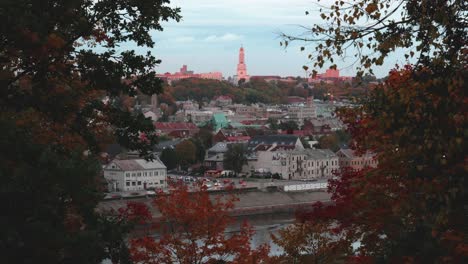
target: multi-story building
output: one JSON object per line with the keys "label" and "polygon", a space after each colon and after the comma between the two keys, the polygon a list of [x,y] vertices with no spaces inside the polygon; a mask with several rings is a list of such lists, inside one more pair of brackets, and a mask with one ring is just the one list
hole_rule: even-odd
{"label": "multi-story building", "polygon": [[110,191],[134,191],[157,188],[167,188],[167,170],[165,165],[160,160],[156,159],[152,161],[147,161],[143,159],[131,159],[123,160],[115,159],[103,168],[103,172]]}
{"label": "multi-story building", "polygon": [[304,120],[310,120],[316,118],[316,111],[313,100],[313,97],[308,97],[305,105],[301,104],[297,105],[293,105],[289,106],[287,110],[287,114],[290,120],[291,119],[297,121],[301,126],[304,122]]}
{"label": "multi-story building", "polygon": [[292,150],[283,150],[273,147],[263,151],[257,151],[257,160],[254,164],[256,170],[268,171],[273,174],[279,174],[284,179],[305,179],[328,178],[333,176],[333,173],[339,169],[339,163],[338,158],[331,150],[325,149],[314,149]]}
{"label": "multi-story building", "polygon": [[183,65],[178,72],[172,74],[168,72],[164,74],[159,74],[156,76],[162,79],[168,80],[169,82],[183,79],[192,78],[212,79],[221,80],[223,79],[222,74],[221,72],[215,72],[203,73],[197,74],[192,71],[188,71],[187,65]]}
{"label": "multi-story building", "polygon": [[356,154],[353,150],[349,149],[341,149],[336,153],[339,159],[340,167],[342,168],[349,167],[353,169],[354,170],[359,170],[364,168],[365,167],[370,167],[374,168],[377,167],[378,163],[375,154],[368,152],[361,156],[356,155]]}

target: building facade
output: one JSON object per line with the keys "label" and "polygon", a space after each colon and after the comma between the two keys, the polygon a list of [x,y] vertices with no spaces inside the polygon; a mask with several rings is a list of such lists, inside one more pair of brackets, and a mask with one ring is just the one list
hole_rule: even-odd
{"label": "building facade", "polygon": [[104,176],[108,184],[109,191],[137,191],[158,188],[167,188],[167,170],[165,165],[160,160],[156,159],[152,161],[147,161],[143,159],[131,159],[123,160],[115,159],[103,168]]}
{"label": "building facade", "polygon": [[268,150],[257,152],[257,161],[255,164],[255,170],[260,170],[267,171],[273,174],[279,174],[284,179],[294,180],[307,179],[329,178],[333,176],[333,173],[339,170],[339,163],[338,156],[334,154],[331,150],[325,149],[314,149],[292,150],[282,150],[268,149]]}
{"label": "building facade", "polygon": [[353,150],[349,149],[341,149],[336,153],[339,159],[340,167],[343,168],[348,167],[354,170],[360,170],[366,167],[370,167],[374,168],[378,166],[378,162],[375,155],[369,152],[366,153],[360,156],[356,154]]}

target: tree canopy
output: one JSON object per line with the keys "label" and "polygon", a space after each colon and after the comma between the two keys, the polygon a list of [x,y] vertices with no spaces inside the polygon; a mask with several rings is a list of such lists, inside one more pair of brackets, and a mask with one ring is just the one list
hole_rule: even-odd
{"label": "tree canopy", "polygon": [[0,244],[5,261],[9,263],[27,263],[39,261],[49,263],[100,263],[105,259],[125,263],[126,259],[123,235],[128,230],[120,226],[121,222],[95,211],[96,204],[102,197],[103,180],[97,155],[107,143],[117,141],[128,149],[140,151],[144,156],[149,158],[152,145],[156,140],[153,124],[141,114],[130,113],[128,107],[137,91],[150,95],[161,92],[162,83],[156,76],[153,70],[159,61],[148,52],[144,55],[121,48],[124,43],[146,48],[153,48],[154,42],[150,35],[151,30],[162,30],[161,22],[171,19],[180,20],[179,9],[170,7],[167,0],[154,1],[108,0],[38,1],[24,0],[18,1],[6,0],[0,2],[0,125],[2,129],[0,151],[1,158],[0,167],[2,211],[0,233],[2,238]]}
{"label": "tree canopy", "polygon": [[[332,206],[317,204],[307,219],[312,222],[331,220],[334,224],[333,230],[343,234],[341,241],[359,244],[354,254],[349,255],[350,260],[374,263],[462,263],[468,261],[467,219],[468,183],[466,179],[466,153],[467,101],[466,96],[467,42],[467,1],[454,0],[450,1],[408,0],[390,1],[358,0],[353,2],[337,1],[322,10],[323,24],[312,25],[311,37],[302,40],[316,42],[315,50],[318,56],[313,64],[320,67],[326,63],[334,63],[334,59],[345,56],[346,51],[354,53],[358,59],[358,70],[370,69],[380,64],[391,55],[395,56],[397,48],[407,48],[409,52],[405,56],[413,64],[397,67],[391,71],[386,81],[372,89],[360,108],[342,109],[337,113],[347,126],[352,137],[351,146],[359,155],[371,150],[377,155],[378,167],[357,171],[345,169],[334,179],[329,182],[329,190],[332,194]],[[285,36],[287,41],[302,39]]]}
{"label": "tree canopy", "polygon": [[225,169],[236,171],[234,172],[239,173],[242,171],[242,167],[246,164],[247,164],[247,159],[245,155],[246,153],[246,147],[242,144],[230,144],[229,143],[227,152],[224,155],[223,165]]}
{"label": "tree canopy", "polygon": [[265,245],[260,245],[255,249],[251,248],[250,241],[254,232],[246,223],[241,225],[240,231],[229,235],[225,233],[228,225],[233,224],[233,219],[228,212],[233,209],[237,198],[231,194],[223,196],[210,197],[205,187],[198,186],[194,192],[189,192],[186,185],[175,186],[169,195],[162,195],[155,199],[153,204],[162,214],[157,230],[161,236],[158,240],[150,236],[132,239],[130,243],[130,250],[133,260],[138,263],[179,263],[183,264],[212,263],[267,263],[269,247]]}

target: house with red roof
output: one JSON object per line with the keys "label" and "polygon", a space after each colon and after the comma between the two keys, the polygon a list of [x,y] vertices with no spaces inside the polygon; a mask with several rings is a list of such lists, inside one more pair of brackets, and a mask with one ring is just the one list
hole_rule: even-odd
{"label": "house with red roof", "polygon": [[165,122],[155,122],[154,124],[156,131],[157,135],[168,135],[172,137],[179,138],[184,138],[191,137],[198,133],[199,129],[196,125],[192,123]]}

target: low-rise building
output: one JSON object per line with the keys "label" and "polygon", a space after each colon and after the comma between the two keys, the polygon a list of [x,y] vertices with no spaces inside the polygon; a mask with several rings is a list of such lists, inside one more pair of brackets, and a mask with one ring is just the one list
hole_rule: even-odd
{"label": "low-rise building", "polygon": [[165,165],[160,160],[156,159],[152,161],[147,161],[143,159],[129,159],[123,160],[115,159],[103,168],[104,177],[108,183],[109,191],[136,191],[157,188],[167,188],[167,170]]}
{"label": "low-rise building", "polygon": [[213,105],[220,107],[225,107],[231,105],[232,105],[232,98],[229,96],[222,95],[213,99]]}
{"label": "low-rise building", "polygon": [[198,133],[199,129],[195,124],[191,123],[187,123],[167,122],[155,122],[154,124],[157,135],[158,134],[163,135],[161,134],[167,135],[178,138],[183,138],[190,137]]}
{"label": "low-rise building", "polygon": [[223,170],[224,168],[224,156],[227,151],[228,151],[228,146],[232,143],[224,142],[218,142],[213,146],[209,149],[206,152],[204,163],[204,166],[212,170]]}

